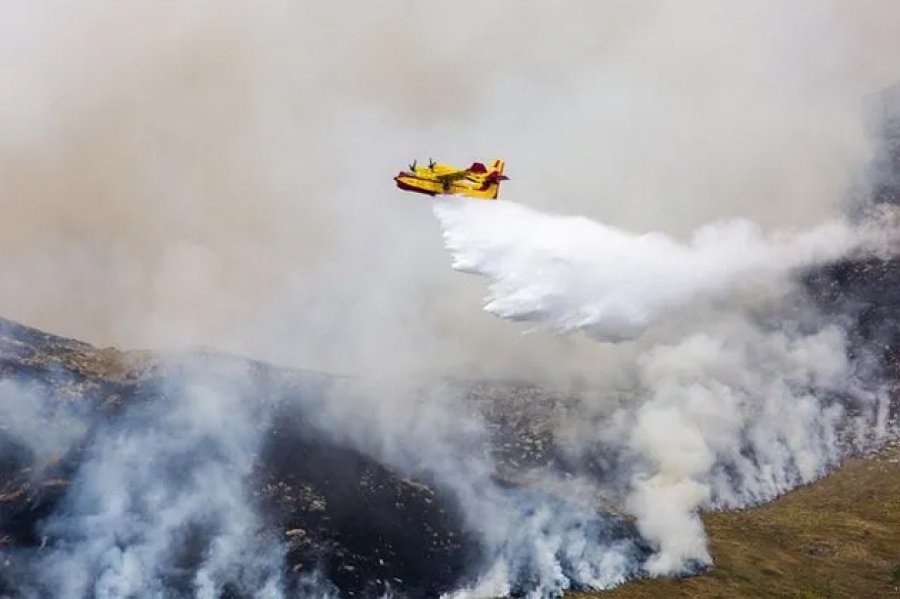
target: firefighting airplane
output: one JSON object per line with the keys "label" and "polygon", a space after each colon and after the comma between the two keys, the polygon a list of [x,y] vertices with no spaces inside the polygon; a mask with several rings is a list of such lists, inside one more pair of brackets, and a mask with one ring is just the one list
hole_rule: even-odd
{"label": "firefighting airplane", "polygon": [[411,164],[408,171],[402,171],[394,177],[397,187],[402,190],[429,195],[459,195],[486,200],[497,200],[501,181],[510,179],[504,173],[505,161],[498,159],[492,160],[490,171],[481,162],[475,162],[467,169],[460,169],[444,164],[439,164],[429,159],[428,166],[417,166],[416,160]]}

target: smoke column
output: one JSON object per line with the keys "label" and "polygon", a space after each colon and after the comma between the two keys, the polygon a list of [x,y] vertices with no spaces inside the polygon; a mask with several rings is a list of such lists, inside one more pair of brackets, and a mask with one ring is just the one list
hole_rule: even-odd
{"label": "smoke column", "polygon": [[[502,318],[570,332],[584,331],[599,342],[632,340],[655,328],[668,329],[639,348],[631,369],[636,380],[632,401],[599,419],[592,434],[606,443],[605,451],[622,450],[628,455],[619,471],[600,484],[612,486],[618,476],[626,479],[624,503],[637,518],[639,528],[659,549],[644,567],[650,574],[665,575],[689,571],[692,565],[711,563],[697,509],[738,508],[769,499],[823,475],[855,443],[882,442],[888,432],[884,417],[888,396],[871,392],[868,381],[860,380],[846,354],[844,332],[823,322],[802,328],[794,318],[780,317],[778,307],[789,295],[792,270],[881,244],[874,228],[855,231],[841,222],[825,223],[812,230],[764,238],[750,222],[708,224],[683,245],[660,233],[636,235],[582,218],[543,214],[509,202],[487,202],[447,199],[434,205],[455,270],[488,278],[491,290],[484,309]],[[862,413],[851,416],[833,397],[860,405]],[[770,314],[768,323],[753,316],[754,311]],[[845,438],[862,430],[863,438]]]}
{"label": "smoke column", "polygon": [[[277,535],[259,535],[262,522],[245,487],[271,416],[265,405],[252,406],[253,390],[241,386],[247,375],[238,365],[189,373],[184,379],[167,381],[160,400],[143,403],[137,398],[119,416],[103,421],[86,405],[87,399],[60,406],[49,399],[38,385],[24,387],[7,381],[0,388],[0,414],[6,416],[4,432],[44,464],[75,448],[83,446],[85,455],[61,504],[38,524],[41,547],[7,554],[17,558],[12,570],[7,560],[5,573],[22,596],[46,596],[63,598],[140,596],[219,597],[225,589],[255,597],[284,597],[283,545]],[[52,433],[53,448],[49,447],[46,433]]]}

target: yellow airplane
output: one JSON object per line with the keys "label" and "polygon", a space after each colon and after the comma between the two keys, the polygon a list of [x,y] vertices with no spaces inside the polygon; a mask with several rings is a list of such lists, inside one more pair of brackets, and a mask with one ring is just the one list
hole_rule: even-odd
{"label": "yellow airplane", "polygon": [[494,159],[489,170],[481,162],[475,162],[467,169],[460,169],[444,164],[439,164],[430,159],[428,166],[418,166],[414,160],[408,171],[402,171],[394,177],[397,187],[402,190],[429,195],[458,195],[487,200],[497,200],[501,181],[509,179],[503,172],[505,165],[504,160]]}

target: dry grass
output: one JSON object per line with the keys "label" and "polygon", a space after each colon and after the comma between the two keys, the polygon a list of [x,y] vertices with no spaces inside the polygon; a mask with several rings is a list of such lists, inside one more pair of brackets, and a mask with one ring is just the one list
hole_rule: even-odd
{"label": "dry grass", "polygon": [[819,598],[834,597],[900,597],[900,448],[894,447],[872,457],[851,459],[829,476],[811,486],[794,491],[767,505],[737,512],[706,514],[705,520],[716,565],[706,574],[682,580],[659,579],[632,582],[610,592],[570,595],[574,597],[642,598],[653,597],[718,597],[731,599],[749,597]]}

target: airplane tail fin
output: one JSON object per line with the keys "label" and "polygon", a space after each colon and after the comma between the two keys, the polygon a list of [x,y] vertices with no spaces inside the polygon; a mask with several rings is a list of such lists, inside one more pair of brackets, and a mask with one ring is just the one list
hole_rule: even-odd
{"label": "airplane tail fin", "polygon": [[501,159],[494,159],[491,164],[491,173],[497,173],[498,176],[496,178],[500,180],[505,180],[510,178],[504,175],[505,161]]}
{"label": "airplane tail fin", "polygon": [[505,162],[500,159],[495,159],[491,162],[490,169],[486,168],[481,162],[475,162],[470,168],[470,170],[485,177],[479,188],[466,188],[464,192],[466,196],[489,200],[494,200],[498,199],[501,181],[510,179],[504,174]]}
{"label": "airplane tail fin", "polygon": [[505,162],[501,159],[494,159],[492,162],[488,177],[487,198],[490,199],[498,199],[501,181],[510,179],[504,174]]}

